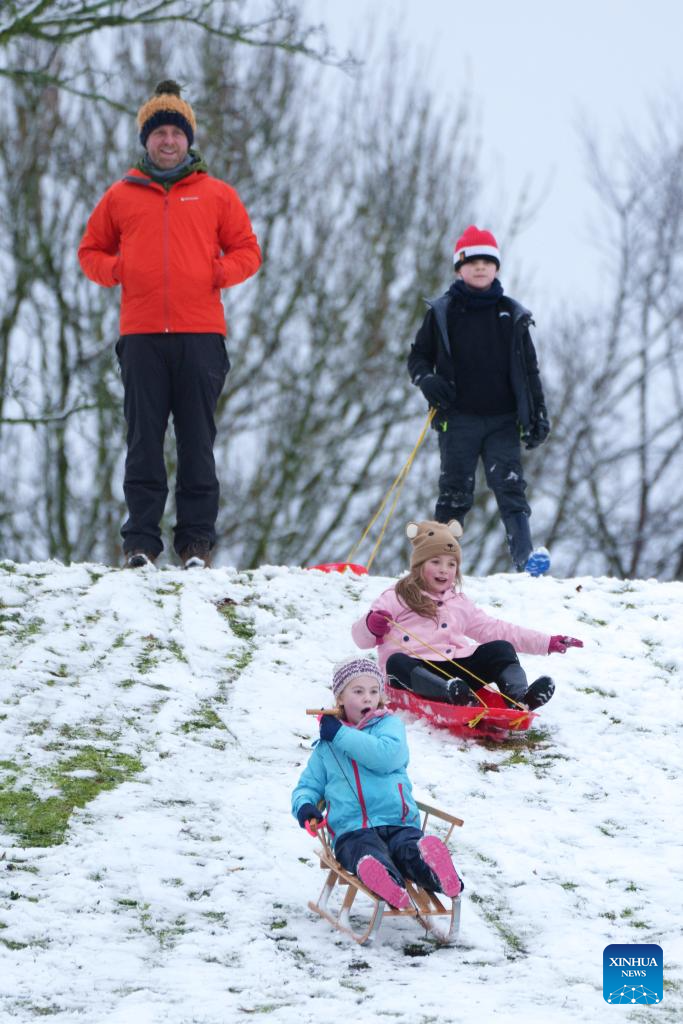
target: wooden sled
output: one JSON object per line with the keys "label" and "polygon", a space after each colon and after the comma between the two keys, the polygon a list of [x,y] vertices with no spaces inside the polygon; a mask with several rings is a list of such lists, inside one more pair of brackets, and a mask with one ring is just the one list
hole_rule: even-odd
{"label": "wooden sled", "polygon": [[458,706],[424,699],[409,691],[386,685],[387,706],[392,710],[404,710],[441,728],[445,728],[459,736],[471,738],[504,739],[512,732],[526,731],[537,716],[534,712],[510,707],[498,691],[485,687],[478,691],[485,703],[477,706]]}
{"label": "wooden sled", "polygon": [[[402,910],[394,909],[364,885],[358,877],[345,870],[334,857],[328,831],[322,824],[315,833],[321,845],[317,851],[322,869],[327,871],[327,877],[317,902],[308,901],[309,908],[324,918],[338,930],[349,936],[361,945],[371,944],[375,939],[384,919],[390,917],[413,917],[441,944],[453,943],[458,936],[461,908],[461,895],[451,898],[427,891],[406,879],[406,888],[412,903],[412,907]],[[455,827],[464,824],[461,819],[418,801],[417,806],[423,814],[422,830],[425,831],[429,817],[438,818],[451,825],[443,842],[448,842]],[[351,920],[351,911],[358,894],[365,896],[372,904],[367,924],[356,929]],[[339,894],[342,887],[347,887],[339,909],[335,912],[329,908],[330,898]]]}

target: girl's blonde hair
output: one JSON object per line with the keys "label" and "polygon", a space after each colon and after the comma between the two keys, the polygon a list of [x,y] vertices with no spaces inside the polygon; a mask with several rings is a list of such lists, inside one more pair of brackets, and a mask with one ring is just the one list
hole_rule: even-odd
{"label": "girl's blonde hair", "polygon": [[[438,622],[438,610],[436,602],[423,592],[427,586],[422,571],[423,562],[417,566],[413,566],[407,574],[398,581],[395,587],[395,591],[400,601],[408,608],[420,616],[433,619]],[[461,555],[459,545],[453,555],[457,566],[454,589],[461,589],[462,585],[461,566]]]}

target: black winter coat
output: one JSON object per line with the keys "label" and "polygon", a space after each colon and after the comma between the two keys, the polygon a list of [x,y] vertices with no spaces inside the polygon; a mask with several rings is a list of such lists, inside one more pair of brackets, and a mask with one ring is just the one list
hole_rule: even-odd
{"label": "black winter coat", "polygon": [[[497,304],[499,312],[508,312],[512,319],[510,358],[510,380],[516,403],[518,422],[523,433],[533,433],[540,419],[547,420],[544,396],[535,349],[528,328],[533,322],[531,312],[515,300],[503,294]],[[417,385],[425,375],[437,373],[453,384],[453,373],[452,344],[458,340],[449,338],[447,326],[447,308],[451,298],[448,292],[438,298],[425,300],[430,308],[412,346],[408,359],[408,369],[413,383]],[[439,411],[432,424],[436,427],[448,417],[448,410]]]}

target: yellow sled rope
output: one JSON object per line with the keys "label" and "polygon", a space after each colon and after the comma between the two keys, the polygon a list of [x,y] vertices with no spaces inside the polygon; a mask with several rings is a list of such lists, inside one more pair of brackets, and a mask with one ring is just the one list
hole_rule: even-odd
{"label": "yellow sled rope", "polygon": [[436,413],[436,409],[430,408],[427,418],[415,445],[406,462],[390,487],[377,510],[365,529],[359,540],[352,548],[346,560],[347,564],[353,562],[353,558],[365,539],[372,527],[380,516],[393,492],[395,492],[393,501],[382,526],[380,533],[367,563],[367,569],[369,570],[380,546],[385,532],[396,508],[400,494],[410,469],[419,449],[422,444],[433,419]]}
{"label": "yellow sled rope", "polygon": [[[445,656],[437,649],[392,619],[387,619],[390,625],[439,656],[439,660],[445,660],[458,669],[458,672],[467,674],[484,687],[488,686],[487,682],[479,677],[473,672],[454,660]],[[473,694],[482,706],[481,713],[467,723],[470,728],[474,728],[485,716],[489,707],[477,691],[471,688]],[[509,725],[513,728],[521,722],[528,713],[526,708],[509,696],[499,691],[503,698],[523,712],[520,718],[512,720]],[[442,667],[411,651],[405,652],[427,665],[447,678],[452,678]]]}

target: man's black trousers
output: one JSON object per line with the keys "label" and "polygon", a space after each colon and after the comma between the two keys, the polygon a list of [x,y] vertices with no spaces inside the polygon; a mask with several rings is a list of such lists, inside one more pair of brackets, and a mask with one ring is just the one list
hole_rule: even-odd
{"label": "man's black trousers", "polygon": [[121,335],[116,347],[124,388],[124,411],[127,424],[127,453],[123,488],[129,516],[121,530],[125,552],[141,550],[155,557],[163,550],[160,527],[168,493],[164,451],[164,439],[170,414],[173,418],[177,452],[175,549],[179,554],[193,542],[206,542],[211,548],[215,543],[219,496],[213,449],[216,433],[214,413],[229,367],[224,338],[217,334],[168,334]]}

